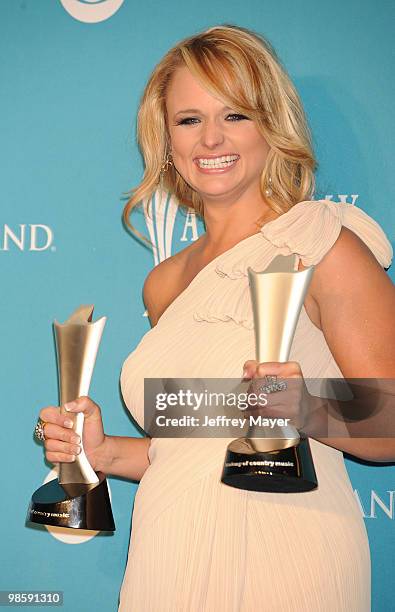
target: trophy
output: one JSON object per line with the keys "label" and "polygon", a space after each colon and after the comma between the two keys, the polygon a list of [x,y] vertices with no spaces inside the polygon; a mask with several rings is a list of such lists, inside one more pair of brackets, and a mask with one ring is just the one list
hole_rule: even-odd
{"label": "trophy", "polygon": [[[318,485],[308,439],[291,426],[283,427],[277,426],[270,429],[270,433],[265,430],[257,437],[256,425],[252,426],[250,417],[250,425],[246,437],[234,440],[228,445],[221,481],[226,484],[240,489],[269,492],[300,492],[312,490]],[[263,273],[248,269],[255,331],[256,358],[259,363],[272,361],[287,362],[298,319],[313,272],[314,265],[302,271],[293,271],[294,254],[287,256],[277,256]],[[280,390],[284,384],[276,381],[276,377],[270,377],[268,392]]]}
{"label": "trophy", "polygon": [[28,521],[41,524],[79,529],[106,531],[114,531],[115,529],[106,478],[103,473],[94,471],[85,454],[82,443],[83,437],[84,413],[67,413],[62,405],[79,397],[88,395],[90,383],[102,334],[106,321],[106,316],[92,323],[93,305],[81,305],[64,324],[54,322],[59,380],[61,414],[66,414],[74,422],[72,430],[81,437],[81,454],[76,455],[74,463],[59,463],[59,471],[58,478],[43,485],[33,494],[28,511]]}

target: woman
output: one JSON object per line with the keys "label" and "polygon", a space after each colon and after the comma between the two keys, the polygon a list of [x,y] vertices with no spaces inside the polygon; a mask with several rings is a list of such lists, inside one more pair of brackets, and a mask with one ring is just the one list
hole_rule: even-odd
{"label": "woman", "polygon": [[[152,195],[160,178],[163,186],[204,217],[206,232],[194,244],[155,267],[144,284],[144,297],[152,327],[124,363],[121,380],[125,402],[139,423],[143,423],[143,377],[179,377],[255,378],[273,374],[283,377],[393,377],[395,340],[392,319],[395,304],[394,289],[383,269],[391,262],[391,249],[383,232],[374,221],[356,207],[313,200],[315,162],[299,97],[269,44],[252,32],[232,26],[220,26],[191,37],[170,50],[155,69],[146,88],[139,111],[138,134],[145,161],[145,176],[125,209],[125,220],[136,203]],[[370,610],[370,559],[365,528],[345,469],[341,450],[375,462],[395,459],[394,441],[336,439],[310,440],[319,486],[315,491],[290,495],[242,491],[219,482],[228,439],[139,439],[104,435],[99,406],[84,396],[66,406],[70,412],[85,412],[84,449],[95,470],[141,481],[135,500],[129,557],[120,597],[120,611],[159,611],[343,610],[359,612]],[[314,263],[315,271],[299,320],[289,362],[257,364],[254,360],[254,338],[246,268],[264,270],[277,254],[295,254],[299,270]],[[57,407],[46,407],[39,414],[44,423],[46,457],[50,462],[73,461],[81,443],[67,428],[71,426]]]}

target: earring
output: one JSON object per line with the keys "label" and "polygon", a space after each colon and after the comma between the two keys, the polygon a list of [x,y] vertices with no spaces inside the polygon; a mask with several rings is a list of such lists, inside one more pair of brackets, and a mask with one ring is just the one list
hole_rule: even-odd
{"label": "earring", "polygon": [[170,167],[174,165],[172,159],[171,153],[168,153],[165,158],[161,166],[158,183],[160,190],[163,191],[163,180],[164,174],[168,171]]}
{"label": "earring", "polygon": [[266,189],[265,190],[265,194],[268,198],[272,196],[273,194],[272,183],[272,179],[270,175],[269,176],[268,181],[268,185]]}
{"label": "earring", "polygon": [[171,166],[173,166],[173,163],[171,153],[168,153],[164,161],[161,166],[161,170],[160,171],[161,175],[168,171]]}

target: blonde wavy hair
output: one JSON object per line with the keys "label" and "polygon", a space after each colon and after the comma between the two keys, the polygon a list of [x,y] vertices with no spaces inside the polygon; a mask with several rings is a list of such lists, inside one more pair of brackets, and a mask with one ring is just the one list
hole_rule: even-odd
{"label": "blonde wavy hair", "polygon": [[[234,25],[221,25],[184,39],[168,51],[152,72],[141,99],[137,121],[137,135],[145,166],[144,176],[140,184],[129,193],[129,198],[123,212],[123,221],[133,232],[146,240],[130,223],[131,211],[144,200],[151,197],[161,183],[162,188],[173,193],[182,207],[192,207],[204,220],[204,209],[201,196],[189,186],[173,165],[165,172],[160,173],[171,147],[167,126],[166,105],[166,92],[173,74],[177,68],[186,66],[211,94],[223,101],[236,112],[244,115],[253,120],[270,147],[267,162],[261,176],[261,190],[269,206],[279,214],[286,212],[296,203],[311,198],[315,189],[314,173],[316,166],[309,129],[300,99],[296,90],[270,43],[255,32]],[[264,194],[268,186],[270,176],[271,197]]]}

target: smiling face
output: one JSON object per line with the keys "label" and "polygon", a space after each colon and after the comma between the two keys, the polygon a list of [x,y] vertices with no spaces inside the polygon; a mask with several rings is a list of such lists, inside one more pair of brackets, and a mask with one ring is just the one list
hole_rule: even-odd
{"label": "smiling face", "polygon": [[171,151],[175,167],[186,182],[201,195],[204,202],[212,201],[237,200],[245,197],[263,200],[260,189],[260,179],[270,148],[253,121],[237,113],[223,102],[209,93],[185,66],[175,71],[168,87],[166,98],[167,120],[171,144]]}

